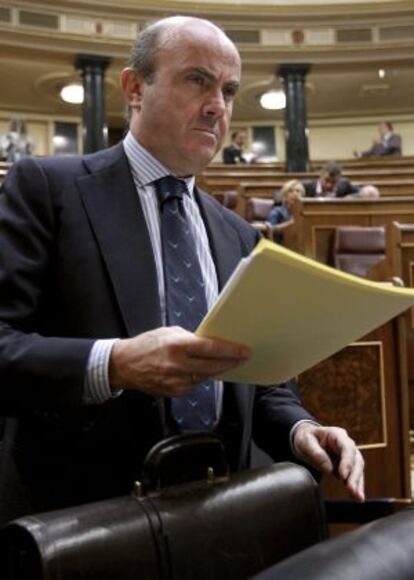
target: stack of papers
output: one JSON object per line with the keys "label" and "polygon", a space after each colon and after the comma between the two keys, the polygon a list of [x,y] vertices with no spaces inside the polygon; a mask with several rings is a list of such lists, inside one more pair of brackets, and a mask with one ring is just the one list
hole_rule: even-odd
{"label": "stack of papers", "polygon": [[248,257],[242,260],[220,294],[215,304],[197,329],[197,334],[206,337],[214,337],[247,345],[252,351],[251,359],[242,367],[224,373],[219,378],[232,382],[242,382],[265,385],[283,382],[308,369],[384,323],[393,317],[414,305],[414,289],[400,288],[359,278],[334,269],[286,249],[267,240],[262,240]]}

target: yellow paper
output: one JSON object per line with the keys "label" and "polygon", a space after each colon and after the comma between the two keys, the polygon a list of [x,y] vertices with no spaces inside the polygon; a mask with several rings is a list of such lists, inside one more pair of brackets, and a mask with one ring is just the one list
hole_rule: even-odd
{"label": "yellow paper", "polygon": [[290,251],[267,240],[262,240],[247,259],[242,260],[220,294],[215,304],[197,329],[197,335],[219,338],[247,345],[252,350],[252,357],[244,366],[223,374],[220,378],[227,381],[267,385],[286,381],[313,366],[410,307],[414,305],[414,289],[399,288],[359,278],[334,269]]}

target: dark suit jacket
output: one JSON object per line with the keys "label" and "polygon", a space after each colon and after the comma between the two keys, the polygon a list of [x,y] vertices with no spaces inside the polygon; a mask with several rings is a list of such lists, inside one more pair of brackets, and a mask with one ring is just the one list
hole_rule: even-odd
{"label": "dark suit jacket", "polygon": [[231,144],[224,148],[222,153],[223,159],[224,164],[231,164],[246,163],[246,159],[243,156],[242,150],[237,147],[233,144]]}
{"label": "dark suit jacket", "polygon": [[402,154],[402,147],[401,136],[397,134],[392,133],[388,139],[384,142],[379,143],[375,143],[370,149],[361,153],[361,157],[383,156],[387,156],[392,155],[398,156]]}
{"label": "dark suit jacket", "polygon": [[[351,183],[347,178],[341,177],[338,182],[336,186],[336,190],[335,197],[343,197],[350,194],[358,192],[359,188]],[[308,197],[314,197],[318,194],[316,194],[317,181],[311,181],[305,182],[303,184],[305,188],[305,195]]]}
{"label": "dark suit jacket", "polygon": [[[0,413],[9,417],[0,457],[0,517],[4,520],[24,513],[53,509],[128,493],[149,448],[168,433],[164,400],[138,392],[126,391],[119,397],[95,406],[81,405],[87,359],[95,339],[132,336],[160,326],[161,320],[155,264],[145,219],[122,146],[118,146],[86,157],[26,159],[12,167],[4,182],[0,198]],[[252,432],[257,443],[277,460],[292,459],[287,435],[295,421],[309,417],[289,388],[257,388],[246,385],[226,384],[224,389],[223,413],[219,429],[225,443],[232,471],[248,467]],[[250,252],[257,241],[256,232],[234,213],[222,207],[208,194],[195,192],[207,230],[221,288],[241,258]]]}

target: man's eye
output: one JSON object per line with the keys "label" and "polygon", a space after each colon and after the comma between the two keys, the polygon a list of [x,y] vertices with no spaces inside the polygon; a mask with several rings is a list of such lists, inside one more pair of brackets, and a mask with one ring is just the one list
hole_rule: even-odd
{"label": "man's eye", "polygon": [[189,80],[200,86],[204,86],[206,82],[204,77],[200,76],[191,76]]}
{"label": "man's eye", "polygon": [[225,99],[226,100],[230,100],[234,99],[237,93],[237,89],[233,87],[225,87],[223,90],[223,95]]}

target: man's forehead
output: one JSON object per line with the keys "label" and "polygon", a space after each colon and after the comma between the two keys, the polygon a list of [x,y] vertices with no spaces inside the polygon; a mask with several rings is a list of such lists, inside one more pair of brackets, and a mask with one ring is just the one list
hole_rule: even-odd
{"label": "man's forehead", "polygon": [[237,49],[232,41],[226,36],[224,32],[214,26],[210,26],[198,22],[191,28],[186,24],[176,25],[173,29],[164,31],[160,46],[160,50],[184,52],[187,55],[191,55],[195,51],[199,54],[204,55],[208,58],[214,57],[218,60],[222,60],[240,67],[241,63],[240,56]]}

